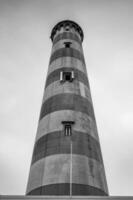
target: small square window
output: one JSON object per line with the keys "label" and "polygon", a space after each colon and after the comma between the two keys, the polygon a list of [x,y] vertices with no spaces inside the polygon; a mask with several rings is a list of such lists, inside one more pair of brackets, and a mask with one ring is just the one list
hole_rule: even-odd
{"label": "small square window", "polygon": [[66,72],[62,75],[64,75],[64,80],[67,81],[71,81],[71,72]]}
{"label": "small square window", "polygon": [[65,48],[70,48],[72,43],[70,42],[64,42]]}
{"label": "small square window", "polygon": [[62,124],[64,124],[64,135],[67,136],[71,136],[72,134],[72,124],[74,124],[74,122],[72,121],[63,121]]}
{"label": "small square window", "polygon": [[65,31],[69,31],[70,29],[68,25],[65,29]]}
{"label": "small square window", "polygon": [[74,77],[74,71],[65,72],[61,71],[60,74],[60,81],[65,81],[63,82],[68,81],[70,82],[73,81]]}
{"label": "small square window", "polygon": [[71,125],[65,125],[65,133],[64,131],[65,136],[71,136],[72,134],[71,129]]}

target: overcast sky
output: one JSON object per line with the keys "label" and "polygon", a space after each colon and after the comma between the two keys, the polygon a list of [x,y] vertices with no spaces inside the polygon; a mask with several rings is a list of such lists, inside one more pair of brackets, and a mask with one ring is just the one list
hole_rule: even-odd
{"label": "overcast sky", "polygon": [[33,148],[43,93],[45,81],[52,44],[50,38],[51,30],[55,24],[62,20],[68,19],[73,20],[79,24],[83,29],[85,38],[84,39],[83,46],[86,63],[93,101],[104,162],[110,195],[133,195],[133,1],[131,0],[0,0],[0,194],[25,194],[26,187]]}

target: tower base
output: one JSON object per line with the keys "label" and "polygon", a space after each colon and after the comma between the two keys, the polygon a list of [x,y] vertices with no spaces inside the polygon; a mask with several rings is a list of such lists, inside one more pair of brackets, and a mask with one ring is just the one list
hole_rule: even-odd
{"label": "tower base", "polygon": [[0,195],[0,200],[67,200],[71,199],[76,200],[133,200],[133,196],[71,196],[73,197],[69,196],[30,196],[18,195],[20,196],[16,195]]}

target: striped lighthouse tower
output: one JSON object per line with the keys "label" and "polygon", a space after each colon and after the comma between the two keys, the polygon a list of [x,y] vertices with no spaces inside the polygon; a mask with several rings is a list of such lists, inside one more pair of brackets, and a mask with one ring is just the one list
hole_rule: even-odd
{"label": "striped lighthouse tower", "polygon": [[83,36],[83,32],[80,26],[76,23],[72,21],[67,20],[59,22],[52,30],[51,39],[53,44],[45,87],[37,132],[33,154],[26,193],[28,195],[88,195],[108,195],[108,191],[102,156],[100,146],[96,125],[90,90],[82,47]]}

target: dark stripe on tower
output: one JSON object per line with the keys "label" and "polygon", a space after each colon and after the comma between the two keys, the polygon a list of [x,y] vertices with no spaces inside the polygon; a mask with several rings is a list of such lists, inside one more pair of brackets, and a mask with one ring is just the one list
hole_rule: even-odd
{"label": "dark stripe on tower", "polygon": [[60,40],[67,39],[75,40],[76,41],[80,43],[81,45],[81,41],[77,35],[70,32],[63,32],[65,33],[58,34],[55,38],[53,42],[53,44],[54,44]]}
{"label": "dark stripe on tower", "polygon": [[62,93],[62,94],[55,95],[52,97],[46,100],[42,105],[40,116],[40,120],[46,115],[53,112],[61,110],[72,110],[82,112],[88,114],[94,121],[95,119],[93,108],[91,103],[85,98],[79,95],[75,94],[66,93]]}
{"label": "dark stripe on tower", "polygon": [[87,76],[81,71],[77,69],[69,67],[70,68],[66,67],[62,67],[62,68],[57,69],[50,73],[47,78],[46,81],[45,89],[49,84],[52,84],[50,83],[54,82],[58,80],[60,80],[60,73],[61,71],[65,72],[71,70],[69,71],[74,70],[74,75],[75,79],[79,81],[80,82],[84,83],[88,88],[89,86],[89,84]]}
{"label": "dark stripe on tower", "polygon": [[50,62],[51,65],[51,62],[58,58],[67,57],[67,56],[76,58],[80,60],[84,63],[85,63],[83,54],[79,51],[75,49],[71,48],[61,48],[57,50],[51,55]]}
{"label": "dark stripe on tower", "polygon": [[[43,186],[36,188],[28,193],[27,195],[70,195],[70,183],[62,183],[58,184],[52,184]],[[101,196],[107,196],[107,193],[106,193],[102,190],[93,186],[81,184],[76,184],[72,183],[72,195],[93,195],[98,196],[96,195]]]}
{"label": "dark stripe on tower", "polygon": [[[60,154],[70,154],[70,137],[65,136],[64,134],[64,130],[62,131],[57,131],[49,133],[41,137],[35,144],[32,161],[32,164],[37,161],[43,158],[51,155]],[[102,163],[102,159],[100,146],[98,142],[93,137],[88,134],[90,133],[85,133],[77,131],[73,131],[72,133],[73,147],[73,154],[84,155],[88,157],[96,160],[101,163]]]}

